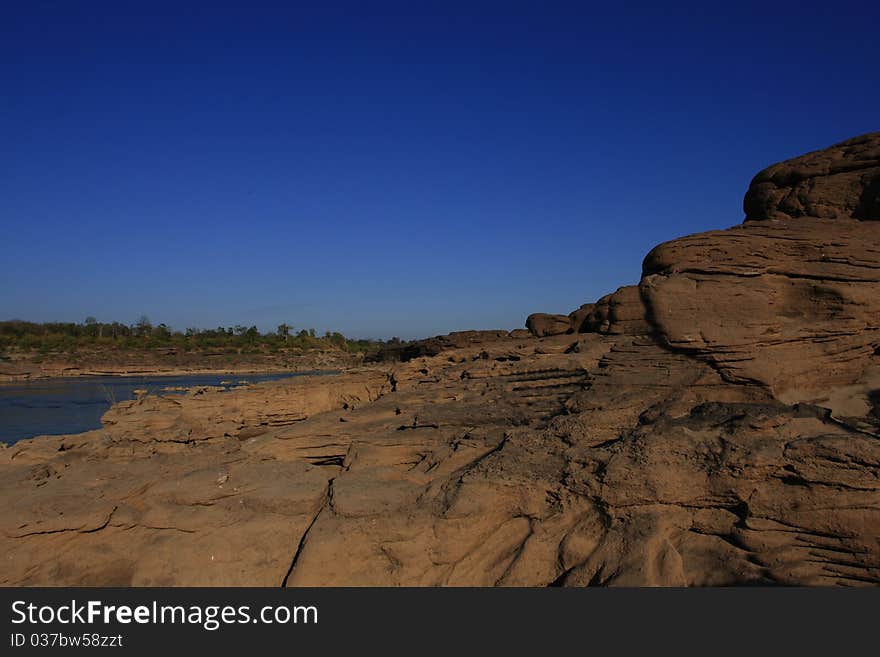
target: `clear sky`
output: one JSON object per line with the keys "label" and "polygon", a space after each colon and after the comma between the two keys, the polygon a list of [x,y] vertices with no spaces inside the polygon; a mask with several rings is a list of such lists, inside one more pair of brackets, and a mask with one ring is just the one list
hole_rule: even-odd
{"label": "clear sky", "polygon": [[419,337],[470,328],[516,328],[534,311],[565,312],[639,278],[642,258],[655,243],[686,234],[741,222],[741,199],[751,177],[764,166],[880,127],[880,2],[643,3],[607,2],[350,2],[277,3],[3,2],[0,24],[0,319],[134,321],[143,314],[177,328],[241,324],[339,330],[352,337]]}

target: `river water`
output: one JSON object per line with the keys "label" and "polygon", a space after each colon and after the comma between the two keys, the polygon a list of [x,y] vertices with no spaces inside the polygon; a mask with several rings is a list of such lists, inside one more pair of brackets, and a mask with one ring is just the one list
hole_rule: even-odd
{"label": "river water", "polygon": [[43,435],[79,433],[101,427],[101,417],[113,403],[136,398],[134,390],[146,390],[154,394],[182,394],[182,391],[165,390],[169,388],[203,386],[223,386],[228,388],[243,382],[255,383],[308,374],[324,374],[328,372],[302,372],[273,374],[210,374],[171,376],[104,376],[57,378],[6,383],[0,384],[0,442],[14,443],[20,439]]}

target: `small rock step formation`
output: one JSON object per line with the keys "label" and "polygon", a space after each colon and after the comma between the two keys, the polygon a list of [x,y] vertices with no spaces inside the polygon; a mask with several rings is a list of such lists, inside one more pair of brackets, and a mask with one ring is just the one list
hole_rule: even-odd
{"label": "small rock step formation", "polygon": [[0,451],[0,547],[5,557],[0,583],[7,585],[136,585],[697,586],[770,584],[859,586],[880,584],[880,205],[878,199],[880,132],[772,166],[755,177],[745,198],[746,222],[728,230],[703,233],[660,244],[645,257],[641,280],[564,315],[532,314],[525,330],[466,332],[391,347],[373,363],[338,375],[267,383],[238,392],[206,391],[186,397],[145,398],[111,408],[102,430],[74,436],[36,438]]}

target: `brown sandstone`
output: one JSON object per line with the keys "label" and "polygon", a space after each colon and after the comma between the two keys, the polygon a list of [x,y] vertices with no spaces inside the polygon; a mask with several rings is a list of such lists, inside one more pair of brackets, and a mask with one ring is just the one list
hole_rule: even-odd
{"label": "brown sandstone", "polygon": [[226,392],[203,390],[181,397],[148,397],[113,407],[100,430],[76,436],[36,438],[0,450],[2,584],[206,585],[636,585],[693,586],[750,584],[871,585],[880,584],[880,223],[874,198],[878,133],[772,167],[755,178],[746,199],[748,222],[729,230],[693,235],[660,245],[645,258],[642,280],[548,323],[540,338],[521,332],[466,332],[390,349],[378,362],[331,377],[298,378]]}
{"label": "brown sandstone", "polygon": [[534,313],[527,318],[526,325],[531,334],[537,337],[543,337],[564,334],[572,331],[572,321],[569,316],[560,314]]}

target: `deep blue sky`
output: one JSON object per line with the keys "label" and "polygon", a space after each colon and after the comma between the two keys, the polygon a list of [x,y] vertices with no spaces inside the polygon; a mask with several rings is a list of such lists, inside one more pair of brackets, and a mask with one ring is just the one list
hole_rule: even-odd
{"label": "deep blue sky", "polygon": [[0,24],[0,319],[134,321],[141,313],[177,328],[245,323],[273,329],[279,322],[366,337],[417,337],[468,328],[517,328],[532,311],[565,312],[639,278],[642,256],[659,241],[740,222],[742,196],[752,175],[770,163],[880,128],[880,4],[848,3],[667,3],[338,3],[232,4],[27,1],[2,4]]}

